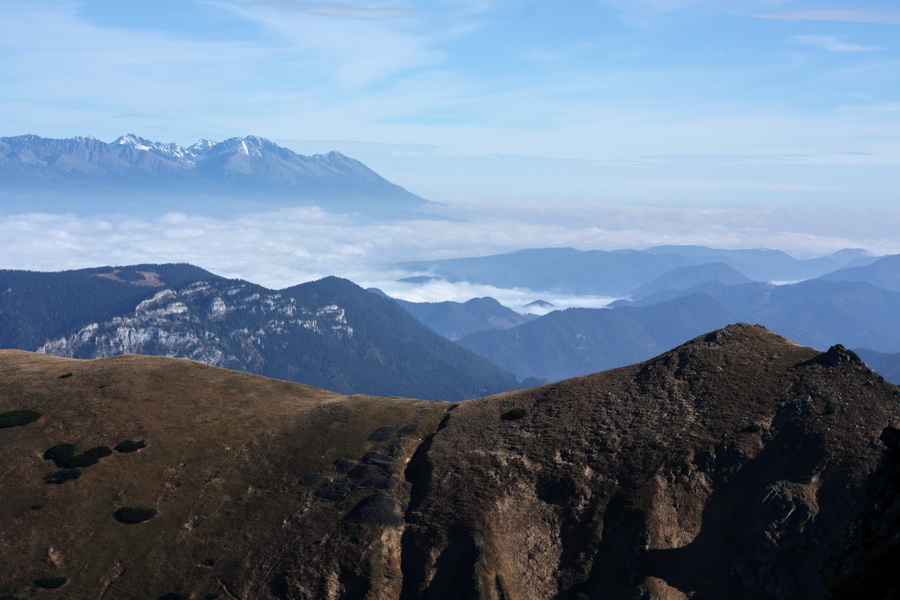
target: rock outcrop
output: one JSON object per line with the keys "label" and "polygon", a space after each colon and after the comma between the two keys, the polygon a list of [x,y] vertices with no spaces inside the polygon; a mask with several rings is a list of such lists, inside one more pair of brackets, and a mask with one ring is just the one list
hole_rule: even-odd
{"label": "rock outcrop", "polygon": [[[468,402],[453,410],[425,449],[414,456],[407,473],[414,486],[404,539],[404,598],[648,598],[667,599],[758,598],[799,599],[825,593],[828,584],[822,568],[842,546],[842,535],[865,502],[864,484],[879,462],[883,426],[896,422],[900,393],[841,347],[824,354],[794,344],[759,327],[735,325],[695,340],[646,363],[531,390]],[[526,415],[511,422],[500,416],[516,407]]]}

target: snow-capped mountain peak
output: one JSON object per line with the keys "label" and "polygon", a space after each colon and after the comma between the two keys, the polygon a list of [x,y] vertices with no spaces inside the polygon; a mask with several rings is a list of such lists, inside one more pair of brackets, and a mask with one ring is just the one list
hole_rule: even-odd
{"label": "snow-capped mountain peak", "polygon": [[166,158],[173,158],[181,160],[190,158],[190,154],[182,147],[174,143],[166,143],[154,142],[130,133],[126,135],[121,136],[110,145],[114,147],[128,147],[140,151],[147,151]]}
{"label": "snow-capped mountain peak", "polygon": [[121,136],[113,142],[113,145],[122,146],[129,146],[139,150],[151,150],[155,148],[155,143],[130,133],[123,136]]}
{"label": "snow-capped mountain peak", "polygon": [[95,206],[100,197],[108,197],[117,208],[122,197],[137,194],[161,199],[170,204],[181,198],[193,203],[206,202],[220,210],[220,199],[234,199],[245,207],[248,202],[269,206],[308,204],[333,204],[343,210],[363,210],[384,215],[386,210],[402,211],[426,204],[424,200],[385,180],[359,162],[336,152],[305,156],[258,136],[235,137],[219,142],[202,139],[190,146],[156,142],[128,133],[109,143],[91,138],[47,139],[31,136],[0,138],[0,178],[8,188],[4,191],[31,194],[40,188],[54,205],[70,205],[67,197],[75,187]]}

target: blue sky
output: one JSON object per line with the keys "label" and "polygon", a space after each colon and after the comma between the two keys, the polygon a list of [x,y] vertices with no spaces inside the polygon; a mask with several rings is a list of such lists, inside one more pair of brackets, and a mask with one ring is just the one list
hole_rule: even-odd
{"label": "blue sky", "polygon": [[[179,145],[254,133],[305,154],[337,150],[361,160],[392,181],[466,215],[481,211],[528,213],[571,234],[534,234],[533,245],[638,246],[660,241],[735,246],[769,246],[813,254],[851,245],[898,253],[900,165],[900,7],[894,2],[783,0],[574,0],[561,3],[518,0],[357,0],[347,3],[288,0],[168,0],[128,3],[99,0],[3,0],[0,11],[0,135],[94,136],[109,142],[125,132]],[[519,229],[510,241],[478,249],[501,250],[525,244]],[[629,222],[643,217],[651,224],[633,228]]]}

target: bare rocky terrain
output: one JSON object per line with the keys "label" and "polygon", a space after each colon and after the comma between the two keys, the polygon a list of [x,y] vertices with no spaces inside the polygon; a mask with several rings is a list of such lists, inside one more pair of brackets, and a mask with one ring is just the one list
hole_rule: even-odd
{"label": "bare rocky terrain", "polygon": [[[702,336],[644,363],[540,387],[457,403],[344,395],[177,359],[129,356],[86,361],[0,350],[0,424],[13,411],[35,411],[36,421],[14,412],[0,432],[0,597],[95,599],[187,598],[294,599],[712,599],[855,597],[846,580],[865,581],[872,547],[890,541],[897,519],[880,519],[878,506],[889,506],[891,429],[900,423],[900,391],[840,346],[823,353],[797,344],[757,326],[735,325]],[[48,449],[72,443],[68,460],[99,457],[69,480]],[[126,441],[145,443],[133,451],[99,451]]]}

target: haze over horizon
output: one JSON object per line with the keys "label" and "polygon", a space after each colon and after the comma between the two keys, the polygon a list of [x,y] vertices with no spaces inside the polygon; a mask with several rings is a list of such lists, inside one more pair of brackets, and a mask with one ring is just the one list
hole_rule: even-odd
{"label": "haze over horizon", "polygon": [[51,270],[108,264],[183,261],[278,288],[333,273],[367,285],[386,280],[393,261],[487,254],[524,248],[570,246],[582,249],[644,248],[661,244],[778,248],[806,258],[858,246],[877,254],[900,253],[895,195],[900,183],[900,52],[896,43],[900,10],[886,1],[844,7],[810,0],[742,0],[724,5],[696,0],[598,0],[556,5],[507,0],[409,0],[332,3],[285,0],[167,0],[149,5],[125,5],[104,0],[13,0],[0,6],[0,137],[30,133],[57,138],[91,135],[108,142],[125,133],[181,144],[255,134],[306,155],[336,150],[359,160],[394,183],[437,203],[431,220],[368,222],[307,207],[223,220],[195,215],[190,208],[159,218],[102,217],[31,214],[27,206],[0,212],[1,267]]}

